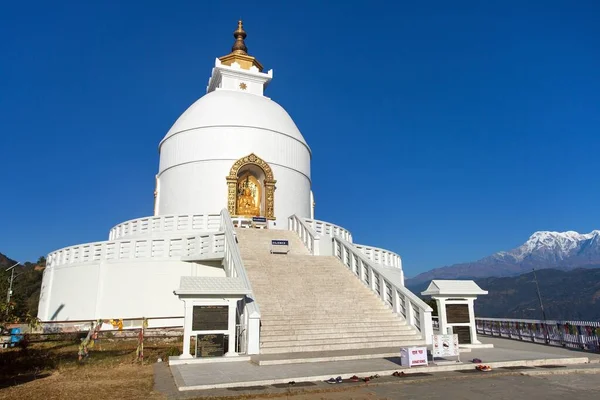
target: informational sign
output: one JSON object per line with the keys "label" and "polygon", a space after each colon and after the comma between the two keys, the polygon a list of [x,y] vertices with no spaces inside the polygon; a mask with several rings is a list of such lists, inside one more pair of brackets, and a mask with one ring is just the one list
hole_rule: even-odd
{"label": "informational sign", "polygon": [[438,357],[459,356],[459,343],[457,334],[446,334],[444,335],[433,335],[433,340],[432,355],[434,358]]}
{"label": "informational sign", "polygon": [[467,304],[447,304],[446,309],[447,323],[451,324],[454,323],[470,323],[469,309]]}
{"label": "informational sign", "polygon": [[289,251],[289,241],[287,240],[272,240],[271,243],[271,253],[283,253],[287,254]]}
{"label": "informational sign", "polygon": [[427,350],[425,347],[412,347],[408,348],[401,348],[401,365],[410,367],[415,366],[424,365],[428,365]]}
{"label": "informational sign", "polygon": [[266,217],[252,217],[252,222],[257,223],[266,223]]}
{"label": "informational sign", "polygon": [[223,334],[199,334],[196,338],[196,357],[219,357],[224,355],[226,351],[226,336]]}
{"label": "informational sign", "polygon": [[192,331],[226,330],[228,330],[228,324],[229,320],[228,311],[228,306],[193,306],[192,317]]}

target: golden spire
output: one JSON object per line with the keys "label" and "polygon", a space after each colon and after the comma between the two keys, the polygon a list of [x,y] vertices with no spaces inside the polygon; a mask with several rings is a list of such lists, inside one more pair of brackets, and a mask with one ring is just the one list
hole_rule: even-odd
{"label": "golden spire", "polygon": [[231,53],[225,56],[219,58],[222,64],[231,66],[236,61],[242,69],[249,69],[254,65],[259,71],[263,71],[263,67],[261,63],[247,53],[248,50],[244,41],[247,35],[243,28],[243,21],[239,19],[237,28],[233,33],[234,38],[236,39],[232,47]]}
{"label": "golden spire", "polygon": [[247,35],[243,28],[243,21],[239,19],[238,23],[238,27],[233,33],[233,35],[236,40],[232,48],[232,54],[240,54],[247,55],[248,50],[245,44],[244,40]]}

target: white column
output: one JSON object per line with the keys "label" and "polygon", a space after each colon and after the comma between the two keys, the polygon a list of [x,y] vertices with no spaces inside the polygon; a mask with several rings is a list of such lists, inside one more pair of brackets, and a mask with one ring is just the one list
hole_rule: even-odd
{"label": "white column", "polygon": [[192,355],[190,353],[190,340],[192,329],[192,316],[193,306],[190,300],[184,300],[184,322],[183,345],[182,353],[180,359],[192,358]]}
{"label": "white column", "polygon": [[237,341],[236,332],[236,306],[238,299],[228,299],[228,324],[229,346],[228,351],[223,355],[228,357],[235,356],[239,356],[235,350],[235,346]]}
{"label": "white column", "polygon": [[475,317],[474,312],[474,302],[476,298],[469,298],[468,301],[469,318],[470,322],[471,344],[478,344],[482,343],[477,339],[477,334]]}
{"label": "white column", "polygon": [[440,334],[447,334],[447,320],[445,298],[438,298],[434,297],[437,303],[438,308],[439,330]]}

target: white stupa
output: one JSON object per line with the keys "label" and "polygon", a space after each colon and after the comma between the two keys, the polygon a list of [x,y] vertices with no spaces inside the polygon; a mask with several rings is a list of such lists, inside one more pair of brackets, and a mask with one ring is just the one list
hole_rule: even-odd
{"label": "white stupa", "polygon": [[[186,110],[176,122],[159,145],[160,163],[157,179],[157,197],[155,214],[160,215],[217,212],[227,204],[231,215],[264,216],[270,221],[269,227],[287,228],[287,217],[294,214],[304,217],[311,217],[311,186],[310,169],[311,151],[301,133],[287,112],[278,104],[264,95],[264,90],[273,78],[273,71],[264,74],[262,65],[253,57],[248,55],[244,40],[246,34],[240,25],[235,32],[236,40],[231,54],[217,59],[207,86],[207,93]],[[236,192],[244,191],[246,185],[253,198],[253,205],[239,211],[240,204],[235,204]]]}
{"label": "white stupa", "polygon": [[[283,108],[263,93],[273,77],[273,71],[264,72],[261,64],[248,53],[244,41],[246,34],[239,20],[232,52],[216,60],[205,94],[182,114],[159,144],[160,160],[156,183],[154,215],[124,222],[112,228],[107,241],[77,245],[58,250],[48,255],[41,290],[38,317],[43,321],[87,321],[99,319],[129,319],[150,318],[150,326],[182,326],[184,314],[190,318],[192,307],[201,304],[219,304],[234,295],[242,297],[235,313],[230,309],[230,317],[244,337],[235,344],[246,353],[317,350],[307,343],[283,345],[267,351],[269,344],[257,338],[275,316],[290,305],[290,312],[322,306],[345,304],[349,313],[354,312],[347,302],[367,296],[356,308],[373,301],[369,288],[382,299],[369,310],[381,307],[387,323],[378,327],[376,318],[369,316],[368,329],[386,329],[408,323],[411,340],[426,341],[431,327],[430,308],[404,288],[401,258],[393,252],[373,247],[354,244],[350,232],[339,226],[314,219],[314,202],[311,187],[311,150],[294,122]],[[293,256],[283,263],[297,272],[282,273],[279,259],[271,259],[268,247],[274,237],[291,243]],[[352,272],[346,279],[360,280],[367,288],[352,289],[355,283],[339,281],[334,291],[329,285],[331,269],[345,275],[344,266]],[[386,334],[380,345],[398,345],[398,339]],[[291,275],[304,273],[315,281],[296,279]],[[342,299],[335,298],[338,288],[340,293],[358,292]],[[359,335],[349,346],[356,349],[362,339]],[[187,341],[195,332],[186,327]],[[227,332],[235,335],[231,323]],[[310,317],[311,323],[318,323],[318,318]],[[288,286],[300,281],[304,286]],[[259,294],[266,288],[269,294]],[[292,295],[287,303],[282,299]]]}

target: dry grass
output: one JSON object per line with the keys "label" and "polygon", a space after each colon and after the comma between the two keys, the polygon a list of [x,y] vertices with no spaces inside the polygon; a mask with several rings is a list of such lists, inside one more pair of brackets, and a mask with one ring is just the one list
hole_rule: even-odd
{"label": "dry grass", "polygon": [[47,400],[77,398],[82,397],[88,399],[159,399],[165,397],[153,391],[153,364],[159,356],[164,359],[168,349],[179,344],[154,342],[145,344],[145,358],[148,364],[142,365],[135,361],[136,340],[103,340],[91,350],[89,358],[83,363],[77,362],[77,342],[61,342],[34,344],[24,350],[16,348],[0,351],[0,399],[42,399]]}

